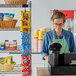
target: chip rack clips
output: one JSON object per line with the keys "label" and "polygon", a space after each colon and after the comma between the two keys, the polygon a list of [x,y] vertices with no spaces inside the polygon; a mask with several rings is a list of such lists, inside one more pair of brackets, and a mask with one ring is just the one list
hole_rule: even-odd
{"label": "chip rack clips", "polygon": [[30,32],[31,26],[30,20],[31,16],[30,18],[31,14],[30,16],[30,11],[21,11],[20,22],[21,22],[20,27],[20,32],[23,32],[21,34],[22,44],[21,42],[22,47],[22,51],[21,60],[22,72],[22,76],[32,76],[30,75],[31,67],[30,60],[31,62],[30,55],[30,50],[31,52],[30,48],[31,46],[30,39],[31,37],[30,36],[31,30]]}

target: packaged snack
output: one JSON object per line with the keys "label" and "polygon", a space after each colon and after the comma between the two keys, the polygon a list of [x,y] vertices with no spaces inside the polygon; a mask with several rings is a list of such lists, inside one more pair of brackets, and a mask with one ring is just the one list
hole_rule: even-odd
{"label": "packaged snack", "polygon": [[4,57],[0,57],[0,64],[4,64]]}
{"label": "packaged snack", "polygon": [[26,51],[22,50],[22,55],[26,56],[30,55],[30,51]]}
{"label": "packaged snack", "polygon": [[21,32],[23,33],[21,33],[23,39],[24,38],[29,38],[30,40],[30,33]]}
{"label": "packaged snack", "polygon": [[30,11],[21,11],[21,15],[20,20],[26,20],[24,21],[30,20]]}
{"label": "packaged snack", "polygon": [[13,62],[13,56],[7,56],[9,57],[5,57],[4,60],[4,64],[12,64]]}
{"label": "packaged snack", "polygon": [[5,50],[5,44],[4,43],[0,43],[0,50]]}
{"label": "packaged snack", "polygon": [[4,13],[3,20],[10,20],[10,14],[8,13]]}
{"label": "packaged snack", "polygon": [[4,20],[3,19],[3,13],[0,13],[0,21]]}
{"label": "packaged snack", "polygon": [[26,65],[25,64],[21,64],[22,68],[22,70],[30,70],[30,66],[31,68],[30,64]]}
{"label": "packaged snack", "polygon": [[30,28],[30,21],[23,21],[25,20],[19,22],[21,23],[20,27],[25,28]]}
{"label": "packaged snack", "polygon": [[26,45],[26,46],[22,44],[22,51],[28,51],[26,50],[30,51],[30,45]]}
{"label": "packaged snack", "polygon": [[30,70],[22,70],[22,76],[30,76]]}
{"label": "packaged snack", "polygon": [[26,28],[20,27],[20,30],[21,32],[30,33],[30,29],[28,28]]}
{"label": "packaged snack", "polygon": [[13,20],[15,14],[11,13],[10,16],[10,20]]}
{"label": "packaged snack", "polygon": [[29,45],[30,45],[30,39],[28,37],[27,39],[23,38],[22,39],[22,44]]}
{"label": "packaged snack", "polygon": [[11,61],[11,57],[5,57],[4,60],[4,64],[11,64],[12,62]]}
{"label": "packaged snack", "polygon": [[17,50],[17,40],[9,41],[10,40],[5,40],[5,49],[8,50]]}
{"label": "packaged snack", "polygon": [[29,55],[27,56],[21,55],[21,58],[22,64],[26,64],[26,65],[30,63],[30,56]]}

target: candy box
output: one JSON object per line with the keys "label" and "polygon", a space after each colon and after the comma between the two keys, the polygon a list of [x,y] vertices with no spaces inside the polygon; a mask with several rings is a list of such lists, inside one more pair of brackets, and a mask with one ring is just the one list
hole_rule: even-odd
{"label": "candy box", "polygon": [[5,49],[8,50],[17,50],[17,40],[9,41],[10,40],[5,40]]}

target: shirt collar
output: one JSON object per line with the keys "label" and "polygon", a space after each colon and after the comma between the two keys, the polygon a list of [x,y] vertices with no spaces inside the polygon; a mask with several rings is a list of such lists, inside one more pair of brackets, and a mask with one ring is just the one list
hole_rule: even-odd
{"label": "shirt collar", "polygon": [[[62,29],[62,33],[60,37],[59,38],[63,37],[65,31],[66,30]],[[57,36],[55,32],[55,29],[53,29],[52,32],[53,35]]]}

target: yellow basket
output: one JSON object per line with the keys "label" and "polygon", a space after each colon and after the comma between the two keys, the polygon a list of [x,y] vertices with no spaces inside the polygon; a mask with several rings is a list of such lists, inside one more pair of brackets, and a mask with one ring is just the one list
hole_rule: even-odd
{"label": "yellow basket", "polygon": [[17,62],[13,62],[13,64],[0,64],[0,71],[9,71],[13,70],[16,63]]}
{"label": "yellow basket", "polygon": [[6,21],[0,21],[0,28],[15,28],[17,21],[18,20],[10,20]]}
{"label": "yellow basket", "polygon": [[4,0],[5,2],[5,4],[27,4],[27,1],[29,0]]}

